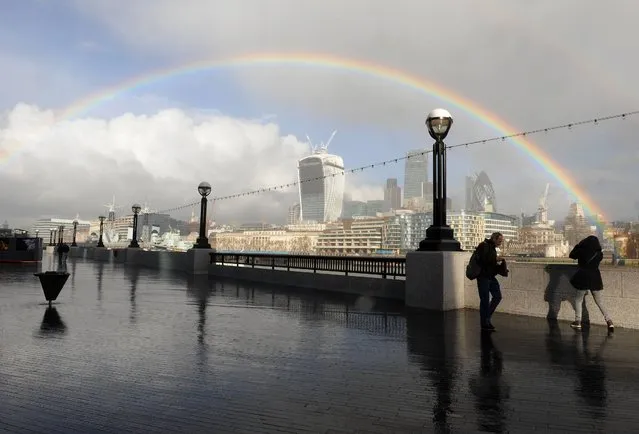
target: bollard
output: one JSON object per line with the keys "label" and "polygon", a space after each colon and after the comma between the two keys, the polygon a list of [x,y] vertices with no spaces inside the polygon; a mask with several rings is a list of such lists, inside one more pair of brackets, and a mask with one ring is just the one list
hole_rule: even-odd
{"label": "bollard", "polygon": [[70,275],[68,272],[56,271],[48,271],[46,272],[34,273],[35,276],[39,278],[46,299],[49,303],[50,307],[53,300],[55,301],[63,288]]}
{"label": "bollard", "polygon": [[58,271],[51,271],[35,273],[33,275],[39,278],[46,299],[49,303],[49,306],[55,301],[66,283],[70,275],[66,270],[66,258],[63,256],[69,253],[69,246],[66,244],[60,244],[57,249],[58,257]]}

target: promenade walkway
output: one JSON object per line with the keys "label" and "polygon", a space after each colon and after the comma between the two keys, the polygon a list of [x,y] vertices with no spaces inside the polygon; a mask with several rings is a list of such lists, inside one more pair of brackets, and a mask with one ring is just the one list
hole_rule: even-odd
{"label": "promenade walkway", "polygon": [[252,283],[223,282],[125,266],[69,259],[69,272],[73,273],[53,308],[49,311],[32,266],[0,265],[0,428],[3,432],[80,433],[106,432],[263,433],[322,433],[541,432],[626,433],[635,431],[639,421],[639,332],[618,330],[612,338],[599,326],[578,335],[565,323],[549,324],[543,319],[498,315],[493,320],[499,331],[483,339],[477,329],[477,312],[420,315],[403,313],[403,308],[368,299],[289,290]]}

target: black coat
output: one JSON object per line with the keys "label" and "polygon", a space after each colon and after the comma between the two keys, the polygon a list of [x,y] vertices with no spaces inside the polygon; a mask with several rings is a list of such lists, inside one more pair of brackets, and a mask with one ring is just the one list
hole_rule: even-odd
{"label": "black coat", "polygon": [[498,262],[497,257],[496,245],[489,238],[478,245],[476,249],[477,257],[477,261],[480,266],[481,270],[479,277],[488,278],[493,278],[499,275],[506,277],[510,274],[505,260]]}
{"label": "black coat", "polygon": [[479,244],[476,249],[477,257],[477,261],[481,269],[480,276],[478,277],[489,278],[493,278],[500,273],[499,265],[497,261],[497,256],[496,245],[489,239]]}
{"label": "black coat", "polygon": [[603,283],[599,267],[603,257],[602,249],[598,239],[594,236],[589,236],[576,245],[570,253],[569,257],[578,261],[578,267],[577,271],[570,280],[571,284],[578,290],[586,290],[597,291],[603,289]]}

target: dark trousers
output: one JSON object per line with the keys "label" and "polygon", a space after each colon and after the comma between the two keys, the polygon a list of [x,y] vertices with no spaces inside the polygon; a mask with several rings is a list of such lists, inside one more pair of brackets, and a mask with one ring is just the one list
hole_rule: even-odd
{"label": "dark trousers", "polygon": [[502,299],[499,281],[494,277],[490,278],[484,277],[479,277],[477,280],[478,291],[480,299],[480,310],[481,326],[486,325],[490,323],[490,319]]}

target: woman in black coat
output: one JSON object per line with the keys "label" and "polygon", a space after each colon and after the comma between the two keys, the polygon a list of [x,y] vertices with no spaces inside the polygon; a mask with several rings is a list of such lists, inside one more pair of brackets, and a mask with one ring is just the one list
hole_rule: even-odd
{"label": "woman in black coat", "polygon": [[602,298],[603,283],[600,271],[599,266],[603,258],[602,248],[598,238],[591,235],[579,242],[570,253],[569,257],[578,261],[578,270],[571,279],[571,284],[576,288],[575,309],[576,319],[570,326],[579,330],[582,328],[581,320],[582,318],[582,307],[585,295],[590,290],[594,300],[603,315],[605,319],[609,330],[614,330],[614,324],[605,309]]}

